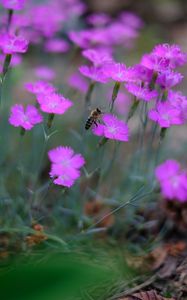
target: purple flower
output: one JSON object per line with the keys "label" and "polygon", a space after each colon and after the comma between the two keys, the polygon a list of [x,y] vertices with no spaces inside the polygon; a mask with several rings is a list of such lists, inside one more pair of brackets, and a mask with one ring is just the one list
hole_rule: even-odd
{"label": "purple flower", "polygon": [[155,109],[152,109],[150,110],[148,115],[150,119],[158,123],[161,127],[166,128],[167,128],[173,125],[179,125],[183,123],[183,121],[181,117],[181,113],[180,110],[174,107],[168,102],[161,102],[163,103],[158,103]]}
{"label": "purple flower", "polygon": [[105,114],[104,116],[103,114],[102,120],[104,124],[98,124],[97,126],[93,127],[93,130],[92,130],[94,134],[99,136],[103,136],[109,139],[112,139],[120,141],[125,141],[125,142],[129,140],[129,131],[128,127],[124,121],[120,120],[115,116],[110,114]]}
{"label": "purple flower", "polygon": [[159,182],[161,187],[161,191],[164,197],[165,197],[169,200],[177,200],[181,202],[183,202],[187,201],[187,173],[183,170],[182,170],[180,165],[177,161],[173,160],[167,160],[156,168],[155,173],[156,177]]}
{"label": "purple flower", "polygon": [[84,77],[79,73],[74,73],[68,78],[68,82],[69,86],[70,86],[78,90],[83,93],[87,93],[86,92],[88,89],[88,85],[89,87],[88,83]]}
{"label": "purple flower", "polygon": [[44,47],[45,49],[45,51],[55,53],[60,53],[67,52],[69,50],[69,46],[68,42],[65,41],[65,40],[57,38],[53,39],[51,39],[46,42]]}
{"label": "purple flower", "polygon": [[102,83],[106,83],[107,82],[107,78],[104,73],[102,68],[93,66],[89,67],[85,65],[86,66],[81,66],[79,69],[79,70],[81,73],[83,75],[93,80],[94,81]]}
{"label": "purple flower", "polygon": [[28,47],[28,41],[24,38],[23,37],[9,34],[4,34],[0,36],[0,47],[3,53],[6,54],[23,53],[24,53],[27,51]]}
{"label": "purple flower", "polygon": [[171,106],[180,111],[181,115],[181,120],[185,123],[187,119],[187,97],[184,95],[179,91],[175,91],[169,90],[167,99],[171,105]]}
{"label": "purple flower", "polygon": [[21,104],[16,104],[11,107],[11,113],[9,119],[9,123],[14,126],[17,127],[21,126],[23,128],[26,130],[31,130],[35,124],[41,123],[43,121],[43,117],[33,105],[27,105],[26,109],[23,108],[25,107]]}
{"label": "purple flower", "polygon": [[37,81],[33,83],[31,82],[25,83],[25,87],[27,91],[36,95],[41,94],[47,94],[47,95],[51,93],[54,93],[56,91],[55,87],[51,84],[44,81]]}
{"label": "purple flower", "polygon": [[122,82],[127,81],[128,77],[128,72],[127,68],[124,64],[120,63],[113,63],[105,65],[103,67],[104,74],[106,75],[106,77],[110,78],[115,81],[120,82]]}
{"label": "purple flower", "polygon": [[168,89],[180,83],[182,80],[184,76],[179,73],[168,70],[163,72],[162,72],[159,74],[157,79],[156,82],[158,84],[164,89]]}
{"label": "purple flower", "polygon": [[158,96],[158,92],[155,90],[150,90],[146,87],[140,86],[142,85],[138,85],[131,83],[129,83],[125,85],[125,86],[129,93],[130,93],[136,97],[137,99],[146,101],[147,102],[154,99]]}
{"label": "purple flower", "polygon": [[120,20],[127,26],[133,27],[133,28],[137,29],[141,29],[143,26],[144,25],[142,19],[134,13],[132,12],[122,12],[119,17],[120,17]]}
{"label": "purple flower", "polygon": [[40,32],[43,36],[49,38],[49,37],[53,37],[55,33],[56,33],[60,30],[65,17],[61,8],[58,2],[54,1],[50,1],[47,3],[43,4],[33,5],[33,7],[30,11],[31,26],[36,32]]}
{"label": "purple flower", "polygon": [[63,97],[63,96],[56,93],[51,93],[47,94],[38,94],[37,96],[37,100],[40,105],[40,109],[44,112],[52,114],[64,114],[73,104],[70,100]]}
{"label": "purple flower", "polygon": [[113,62],[113,59],[111,55],[106,50],[104,51],[103,49],[103,51],[99,49],[88,49],[83,51],[82,50],[82,55],[86,58],[90,60],[94,65],[94,66],[98,67],[104,65],[102,64],[107,64]]}
{"label": "purple flower", "polygon": [[162,44],[155,46],[152,53],[157,56],[161,58],[163,58],[169,60],[169,67],[171,68],[175,68],[181,66],[186,63],[187,59],[187,57],[186,53],[182,52],[179,46],[177,45]]}
{"label": "purple flower", "polygon": [[21,10],[23,9],[25,4],[25,0],[2,0],[2,4],[4,8],[14,10]]}
{"label": "purple flower", "polygon": [[127,80],[125,81],[139,84],[146,83],[150,83],[153,77],[153,70],[149,69],[142,65],[138,64],[136,65],[128,68],[128,73]]}
{"label": "purple flower", "polygon": [[51,167],[50,176],[54,179],[54,183],[58,185],[66,186],[67,187],[71,187],[74,183],[76,179],[80,177],[80,169],[85,163],[85,161],[81,154],[74,154],[73,148],[60,146],[54,149],[53,149],[48,152],[49,159],[52,163]]}
{"label": "purple flower", "polygon": [[147,68],[155,71],[156,72],[162,72],[168,69],[170,61],[166,58],[164,57],[160,57],[156,55],[151,53],[152,54],[147,54],[143,55],[142,59],[141,60],[141,65],[145,66]]}
{"label": "purple flower", "polygon": [[92,14],[87,17],[87,21],[89,24],[94,26],[95,27],[101,27],[107,24],[111,21],[111,17],[108,14],[104,13],[95,13],[93,14]]}
{"label": "purple flower", "polygon": [[41,65],[42,66],[37,66],[39,67],[35,68],[35,75],[39,78],[45,80],[53,80],[56,76],[56,75],[53,69],[49,68],[49,67]]}

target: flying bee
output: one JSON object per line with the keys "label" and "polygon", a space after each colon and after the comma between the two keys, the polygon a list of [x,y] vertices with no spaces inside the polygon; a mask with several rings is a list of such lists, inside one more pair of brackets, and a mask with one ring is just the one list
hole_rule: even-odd
{"label": "flying bee", "polygon": [[97,126],[97,122],[98,122],[100,118],[102,113],[100,109],[99,108],[95,108],[97,109],[92,110],[89,117],[88,118],[85,125],[85,129],[88,130],[93,124]]}

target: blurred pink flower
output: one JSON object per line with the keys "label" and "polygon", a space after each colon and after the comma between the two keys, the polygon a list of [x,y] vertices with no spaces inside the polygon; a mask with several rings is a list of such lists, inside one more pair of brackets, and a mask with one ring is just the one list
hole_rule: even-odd
{"label": "blurred pink flower", "polygon": [[87,20],[88,24],[93,25],[95,27],[101,27],[107,24],[111,21],[111,17],[108,14],[104,13],[94,13],[90,15],[89,15],[86,20]]}
{"label": "blurred pink flower", "polygon": [[158,92],[155,90],[150,90],[150,89],[146,87],[142,87],[141,85],[137,85],[132,83],[129,83],[125,85],[125,86],[129,93],[130,93],[135,96],[138,100],[143,100],[147,102],[152,100],[156,98],[158,96]]}
{"label": "blurred pink flower", "polygon": [[78,90],[83,93],[87,93],[86,92],[88,89],[89,84],[88,83],[84,77],[79,73],[74,73],[68,78],[68,82],[69,86],[70,86]]}
{"label": "blurred pink flower", "polygon": [[62,39],[58,38],[53,38],[55,39],[50,39],[46,41],[44,47],[45,51],[53,53],[61,53],[66,52],[68,51],[70,47],[68,42]]}
{"label": "blurred pink flower", "polygon": [[154,56],[155,55],[158,56],[158,57],[167,59],[169,62],[169,67],[171,68],[175,68],[184,65],[187,61],[187,57],[186,53],[182,52],[179,46],[177,45],[161,44],[156,46],[155,46],[152,52]]}
{"label": "blurred pink flower", "polygon": [[102,83],[106,83],[107,82],[107,78],[104,73],[102,68],[93,66],[90,67],[85,65],[86,66],[82,66],[79,68],[79,72],[80,71],[82,75],[91,79],[94,81]]}
{"label": "blurred pink flower", "polygon": [[36,67],[34,71],[36,76],[41,79],[46,80],[53,80],[56,76],[55,71],[53,69],[46,66],[40,65],[42,66],[38,66],[37,69]]}
{"label": "blurred pink flower", "polygon": [[3,53],[6,54],[23,53],[27,52],[29,42],[28,44],[28,42],[24,37],[20,36],[18,36],[10,34],[2,34],[0,37],[0,47]]}
{"label": "blurred pink flower", "polygon": [[142,20],[139,16],[132,12],[122,12],[119,16],[120,20],[127,26],[128,26],[132,27],[136,29],[140,29],[142,28],[144,24]]}
{"label": "blurred pink flower", "polygon": [[54,1],[50,1],[44,4],[39,4],[33,5],[32,9],[30,9],[29,14],[30,12],[31,25],[32,29],[39,32],[45,37],[49,38],[52,37],[61,29],[63,21],[64,21],[65,17],[64,13],[61,7],[60,2]]}
{"label": "blurred pink flower", "polygon": [[19,126],[25,129],[26,130],[31,130],[35,124],[41,123],[43,121],[43,117],[42,116],[38,111],[35,106],[31,105],[27,105],[26,109],[23,108],[25,107],[21,104],[16,104],[11,107],[11,113],[9,119],[9,123],[14,126],[16,127],[20,127]]}
{"label": "blurred pink flower", "polygon": [[54,149],[53,149],[48,152],[49,159],[52,163],[51,167],[50,176],[54,179],[54,183],[60,185],[66,186],[67,187],[71,187],[74,183],[76,179],[80,177],[80,169],[85,163],[85,161],[81,154],[74,154],[73,148],[60,146]]}
{"label": "blurred pink flower", "polygon": [[162,72],[168,69],[169,65],[170,62],[168,58],[164,57],[161,57],[151,53],[152,54],[147,54],[143,55],[141,60],[141,64],[149,69],[154,70],[156,72]]}
{"label": "blurred pink flower", "polygon": [[183,123],[183,119],[182,119],[180,110],[174,107],[168,102],[163,102],[157,104],[156,108],[150,110],[148,114],[149,118],[150,119],[158,123],[161,127],[166,128],[167,128],[173,125],[180,125]]}
{"label": "blurred pink flower", "polygon": [[113,59],[110,53],[105,50],[97,49],[89,49],[82,51],[82,55],[89,60],[94,64],[94,66],[98,67],[103,65],[106,64],[113,62]]}
{"label": "blurred pink flower", "polygon": [[179,91],[175,91],[169,90],[167,99],[171,106],[179,110],[181,115],[181,120],[183,120],[184,124],[187,120],[187,97],[184,95]]}
{"label": "blurred pink flower", "polygon": [[14,10],[21,10],[23,9],[25,4],[25,0],[3,0],[1,1],[4,8]]}
{"label": "blurred pink flower", "polygon": [[180,83],[182,80],[184,76],[181,74],[177,72],[174,72],[170,70],[166,70],[168,71],[164,71],[159,74],[157,79],[156,82],[158,84],[164,89],[168,89]]}
{"label": "blurred pink flower", "polygon": [[138,64],[128,68],[127,71],[128,76],[126,81],[130,83],[130,82],[139,84],[144,83],[150,83],[153,77],[153,70],[149,69],[142,65]]}
{"label": "blurred pink flower", "polygon": [[104,124],[99,124],[96,126],[94,126],[92,130],[94,134],[99,136],[103,136],[109,139],[112,139],[120,141],[128,141],[129,139],[129,130],[127,125],[124,121],[120,120],[115,116],[110,114],[104,114],[102,118],[102,120]]}
{"label": "blurred pink flower", "polygon": [[70,100],[63,97],[63,96],[56,93],[51,93],[47,94],[38,94],[37,96],[37,100],[40,105],[40,109],[44,112],[52,114],[64,114],[73,104]]}
{"label": "blurred pink flower", "polygon": [[44,81],[37,81],[33,83],[31,82],[25,83],[25,85],[24,85],[27,91],[29,91],[29,92],[37,95],[38,94],[45,94],[54,93],[56,90],[56,88],[51,84]]}
{"label": "blurred pink flower", "polygon": [[124,81],[128,80],[128,70],[126,66],[124,64],[120,63],[113,63],[109,64],[103,65],[103,71],[106,77],[118,82],[126,82]]}
{"label": "blurred pink flower", "polygon": [[177,200],[181,202],[186,202],[187,200],[187,173],[183,170],[182,170],[180,165],[177,161],[173,160],[167,160],[156,168],[155,173],[156,177],[159,182],[161,187],[161,191],[164,197],[168,199],[169,200]]}

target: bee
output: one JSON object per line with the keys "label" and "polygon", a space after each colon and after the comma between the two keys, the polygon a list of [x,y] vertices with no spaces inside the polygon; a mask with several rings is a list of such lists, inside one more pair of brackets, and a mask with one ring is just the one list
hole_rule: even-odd
{"label": "bee", "polygon": [[99,108],[95,108],[97,109],[92,110],[89,117],[88,118],[85,125],[85,129],[88,130],[93,124],[97,126],[97,122],[99,121],[99,117],[100,118],[102,113],[100,109]]}

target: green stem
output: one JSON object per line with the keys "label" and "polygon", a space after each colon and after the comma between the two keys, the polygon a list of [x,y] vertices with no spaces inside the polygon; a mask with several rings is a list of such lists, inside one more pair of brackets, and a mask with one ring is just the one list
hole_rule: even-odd
{"label": "green stem", "polygon": [[120,87],[120,82],[116,82],[113,89],[111,103],[110,108],[110,112],[112,112],[113,111],[114,103],[117,97]]}
{"label": "green stem", "polygon": [[154,89],[155,85],[158,75],[158,74],[159,73],[155,72],[154,71],[152,79],[149,85],[149,87],[152,91]]}
{"label": "green stem", "polygon": [[7,28],[7,32],[8,32],[12,21],[13,13],[14,11],[11,9],[9,9],[8,12],[8,17]]}
{"label": "green stem", "polygon": [[91,97],[95,86],[95,82],[91,82],[88,88],[87,92],[85,96],[85,106],[87,110],[90,106],[91,102]]}
{"label": "green stem", "polygon": [[24,136],[25,132],[25,130],[22,126],[20,130],[20,135],[23,136]]}
{"label": "green stem", "polygon": [[160,144],[162,142],[166,135],[167,129],[168,128],[163,128],[162,126],[160,133]]}
{"label": "green stem", "polygon": [[2,100],[3,84],[7,73],[8,71],[11,60],[12,55],[11,54],[7,54],[4,61],[3,65],[3,69],[2,74],[0,77],[0,106],[2,102]]}
{"label": "green stem", "polygon": [[127,117],[127,123],[129,121],[134,114],[136,110],[137,109],[140,102],[136,97],[135,97],[134,101],[131,107]]}
{"label": "green stem", "polygon": [[49,114],[48,117],[47,125],[48,129],[50,129],[52,125],[52,123],[54,119],[54,115],[55,116],[52,112],[52,114]]}

